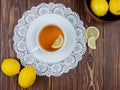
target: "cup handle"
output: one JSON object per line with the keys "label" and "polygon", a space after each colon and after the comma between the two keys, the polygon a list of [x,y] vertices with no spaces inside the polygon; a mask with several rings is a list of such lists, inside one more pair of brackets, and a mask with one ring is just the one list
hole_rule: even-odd
{"label": "cup handle", "polygon": [[32,53],[38,50],[40,48],[37,46],[31,50]]}

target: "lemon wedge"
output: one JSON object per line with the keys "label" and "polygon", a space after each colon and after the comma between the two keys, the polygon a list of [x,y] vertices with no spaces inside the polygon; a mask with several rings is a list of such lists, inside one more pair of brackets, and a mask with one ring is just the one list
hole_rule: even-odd
{"label": "lemon wedge", "polygon": [[93,36],[89,38],[88,41],[88,47],[90,47],[92,49],[96,49],[96,40],[95,36]]}
{"label": "lemon wedge", "polygon": [[91,26],[87,28],[85,32],[85,37],[87,40],[93,36],[95,37],[95,40],[98,39],[99,35],[100,37],[100,33],[98,29],[98,28],[95,27],[95,26]]}
{"label": "lemon wedge", "polygon": [[52,45],[52,49],[53,48],[57,49],[63,46],[64,40],[64,39],[62,35],[59,35],[56,39]]}

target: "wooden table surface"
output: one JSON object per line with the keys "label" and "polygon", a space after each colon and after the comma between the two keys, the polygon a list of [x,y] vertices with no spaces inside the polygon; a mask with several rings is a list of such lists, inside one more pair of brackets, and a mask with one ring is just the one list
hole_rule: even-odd
{"label": "wooden table surface", "polygon": [[82,62],[81,60],[78,65],[75,69],[70,70],[69,72],[58,77],[51,77],[49,78],[45,76],[39,77],[41,76],[37,76],[37,80],[33,86],[27,89],[24,89],[19,86],[17,82],[17,77],[19,76],[11,77],[11,78],[6,76],[0,71],[0,90],[120,90],[120,20],[114,22],[104,23],[98,22],[93,19],[85,10],[83,4],[83,0],[0,0],[0,64],[4,58],[6,58],[11,57],[16,58],[16,54],[14,50],[13,49],[13,32],[14,27],[17,23],[19,18],[22,16],[23,12],[30,8],[34,5],[38,5],[40,3],[44,2],[48,3],[51,2],[58,3],[62,3],[67,7],[71,7],[71,9],[79,14],[81,18],[84,22],[84,26],[87,27],[93,25],[100,29],[100,33],[101,33],[100,37],[97,41],[97,48],[96,50],[92,50],[88,48],[86,52],[83,56]]}

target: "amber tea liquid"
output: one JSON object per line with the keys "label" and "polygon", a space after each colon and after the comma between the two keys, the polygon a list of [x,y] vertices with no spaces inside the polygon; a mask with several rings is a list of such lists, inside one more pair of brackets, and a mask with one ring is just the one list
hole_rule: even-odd
{"label": "amber tea liquid", "polygon": [[58,26],[52,25],[47,25],[49,26],[45,26],[39,33],[38,37],[38,41],[40,45],[44,50],[52,52],[53,51],[59,50],[57,49],[55,49],[51,47],[54,42],[59,35],[62,35],[64,39],[64,36],[62,31]]}

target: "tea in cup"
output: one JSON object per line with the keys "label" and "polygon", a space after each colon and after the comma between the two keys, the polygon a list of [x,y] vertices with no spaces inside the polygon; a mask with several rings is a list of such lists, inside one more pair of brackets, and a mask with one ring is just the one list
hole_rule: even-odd
{"label": "tea in cup", "polygon": [[63,28],[62,30],[59,26],[55,25],[54,25],[50,24],[52,25],[47,25],[42,28],[38,33],[37,37],[36,38],[37,46],[31,51],[33,52],[40,49],[41,50],[47,52],[53,52],[58,50],[63,47],[63,46],[65,42],[64,43],[65,39],[64,41],[65,37],[65,32],[63,30]]}

